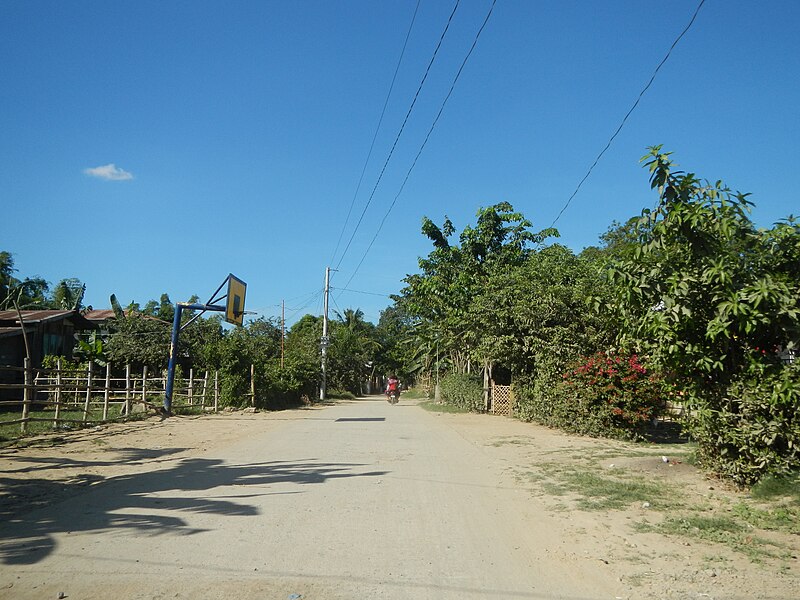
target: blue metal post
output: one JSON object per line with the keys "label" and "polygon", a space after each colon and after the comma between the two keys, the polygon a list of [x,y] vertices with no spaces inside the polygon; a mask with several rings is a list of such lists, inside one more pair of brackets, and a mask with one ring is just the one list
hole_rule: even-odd
{"label": "blue metal post", "polygon": [[177,359],[177,354],[181,319],[182,307],[179,303],[176,303],[171,340],[170,353],[168,368],[168,373],[165,391],[165,395],[163,407],[165,415],[171,415],[172,395],[173,394],[175,370]]}

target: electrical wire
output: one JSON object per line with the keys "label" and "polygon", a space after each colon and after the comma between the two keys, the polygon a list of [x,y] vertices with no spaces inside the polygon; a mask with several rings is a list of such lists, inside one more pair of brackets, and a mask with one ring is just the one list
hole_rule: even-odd
{"label": "electrical wire", "polygon": [[347,288],[354,278],[379,235],[386,221],[402,192],[416,164],[432,134],[455,87],[467,62],[474,50],[481,35],[491,16],[497,0],[493,1],[482,24],[477,32],[472,44],[461,64],[435,118],[414,159],[397,193],[381,221],[378,228],[350,278],[348,280],[344,287]]}
{"label": "electrical wire", "polygon": [[413,99],[380,172],[376,182],[347,244],[335,268],[338,269],[347,253],[369,207],[384,174],[415,105],[433,64],[437,56],[442,43],[460,3],[460,0],[457,0],[431,58]]}
{"label": "electrical wire", "polygon": [[285,321],[290,321],[301,311],[305,309],[310,305],[322,297],[324,293],[324,289],[323,289],[314,293],[314,294],[311,298],[298,308],[293,311],[289,316],[285,318]]}
{"label": "electrical wire", "polygon": [[329,264],[333,264],[344,234],[346,230],[353,208],[364,178],[366,170],[372,155],[378,133],[379,133],[396,80],[417,15],[421,0],[417,0],[417,2],[407,34],[392,79],[371,143],[363,168],[344,223]]}
{"label": "electrical wire", "polygon": [[336,307],[337,310],[335,311],[337,314],[338,315],[343,315],[344,313],[340,307],[339,307],[337,302],[336,301],[335,297],[331,296],[330,297]]}
{"label": "electrical wire", "polygon": [[344,288],[337,288],[331,287],[332,290],[337,290],[341,292],[348,292],[374,296],[391,298],[390,294],[377,293],[350,289]]}
{"label": "electrical wire", "polygon": [[636,108],[644,95],[651,85],[661,68],[666,62],[670,56],[672,51],[694,23],[699,12],[706,0],[701,0],[689,22],[680,34],[674,41],[664,57],[654,71],[648,82],[639,94],[636,100],[604,147],[577,186],[575,190],[566,202],[549,227],[553,227],[568,207],[592,172],[604,154],[610,147],[613,141],[620,132],[630,116]]}

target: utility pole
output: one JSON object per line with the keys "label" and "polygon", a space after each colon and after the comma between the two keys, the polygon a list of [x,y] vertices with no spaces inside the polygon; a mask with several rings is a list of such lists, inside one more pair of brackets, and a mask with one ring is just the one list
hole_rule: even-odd
{"label": "utility pole", "polygon": [[284,350],[285,328],[285,300],[282,300],[282,305],[281,328],[281,363],[280,365],[282,370],[284,367]]}
{"label": "utility pole", "polygon": [[320,401],[326,400],[326,372],[327,350],[329,344],[328,327],[328,316],[330,272],[331,268],[327,266],[325,277],[324,300],[323,325],[323,331],[321,341],[321,370]]}

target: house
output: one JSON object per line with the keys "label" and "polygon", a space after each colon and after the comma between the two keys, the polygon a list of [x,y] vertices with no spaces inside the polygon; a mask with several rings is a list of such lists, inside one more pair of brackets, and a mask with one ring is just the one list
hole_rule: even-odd
{"label": "house", "polygon": [[[95,329],[97,324],[86,319],[79,311],[59,310],[24,310],[19,313],[13,311],[0,311],[0,366],[20,367],[24,365],[24,359],[29,351],[32,366],[36,367],[40,366],[45,355],[57,355],[71,358],[75,339],[74,332]],[[25,336],[20,321],[20,313],[25,327]],[[26,352],[26,338],[27,336],[28,351]]]}

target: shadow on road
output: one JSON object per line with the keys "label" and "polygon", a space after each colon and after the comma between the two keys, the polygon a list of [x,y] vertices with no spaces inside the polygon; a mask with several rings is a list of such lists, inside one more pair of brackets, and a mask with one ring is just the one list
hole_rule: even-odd
{"label": "shadow on road", "polygon": [[[205,530],[190,527],[179,513],[200,513],[230,516],[255,516],[259,514],[258,507],[240,502],[244,498],[283,494],[302,493],[298,490],[257,490],[253,493],[242,494],[235,490],[225,489],[233,486],[260,488],[276,484],[289,483],[301,486],[319,484],[338,478],[383,476],[387,471],[358,472],[359,464],[304,462],[269,462],[239,465],[226,464],[223,460],[194,458],[180,461],[170,468],[106,479],[98,475],[83,475],[67,481],[0,477],[0,489],[3,493],[0,514],[0,563],[11,565],[34,564],[48,557],[57,547],[56,534],[96,531],[110,529],[131,529],[150,534],[191,535]],[[81,506],[75,502],[58,506],[52,504],[68,497],[83,495],[86,502]]]}

